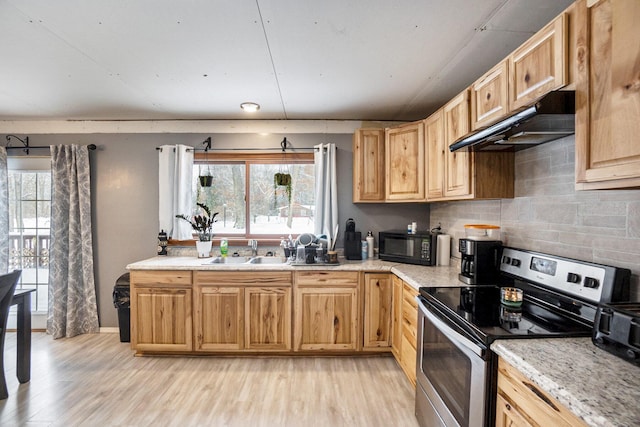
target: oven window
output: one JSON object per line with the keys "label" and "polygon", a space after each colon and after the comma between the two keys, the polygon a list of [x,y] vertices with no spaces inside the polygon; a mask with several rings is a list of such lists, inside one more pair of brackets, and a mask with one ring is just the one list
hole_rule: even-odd
{"label": "oven window", "polygon": [[469,426],[470,400],[470,395],[472,384],[472,364],[470,359],[462,352],[425,317],[424,324],[422,355],[422,370],[449,410],[461,426]]}

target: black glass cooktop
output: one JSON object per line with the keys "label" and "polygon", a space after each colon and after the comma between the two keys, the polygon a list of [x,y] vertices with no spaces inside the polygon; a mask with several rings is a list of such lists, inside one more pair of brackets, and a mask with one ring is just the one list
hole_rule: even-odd
{"label": "black glass cooktop", "polygon": [[[427,301],[435,306],[446,317],[464,329],[471,332],[484,342],[489,343],[498,338],[531,338],[579,336],[591,336],[591,326],[573,319],[561,310],[555,310],[552,304],[541,301],[534,297],[532,292],[525,291],[522,307],[511,307],[500,303],[500,286],[477,286],[475,287],[442,287],[420,288],[420,293]],[[554,305],[561,306],[564,302],[557,300]]]}

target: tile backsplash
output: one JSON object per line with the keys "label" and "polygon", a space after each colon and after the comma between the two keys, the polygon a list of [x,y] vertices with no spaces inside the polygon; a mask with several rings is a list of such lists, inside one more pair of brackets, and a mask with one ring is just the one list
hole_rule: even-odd
{"label": "tile backsplash", "polygon": [[640,190],[618,190],[574,191],[575,140],[572,136],[515,153],[515,198],[484,201],[471,201],[430,204],[430,227],[441,224],[444,231],[453,236],[452,256],[459,257],[457,242],[460,237],[464,237],[464,225],[470,223],[486,223],[501,226],[501,237],[505,245],[632,269],[631,287],[633,299],[640,300],[639,278],[640,270]]}

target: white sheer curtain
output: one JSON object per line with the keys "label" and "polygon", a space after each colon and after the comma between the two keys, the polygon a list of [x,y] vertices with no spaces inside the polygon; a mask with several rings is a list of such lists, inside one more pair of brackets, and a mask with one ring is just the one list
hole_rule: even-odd
{"label": "white sheer curtain", "polygon": [[47,332],[55,338],[70,337],[85,333],[97,333],[99,329],[93,267],[91,216],[90,172],[88,146],[72,145],[51,146],[52,199],[51,206],[51,230],[49,289],[49,305],[47,323]]}
{"label": "white sheer curtain", "polygon": [[8,180],[7,153],[5,147],[0,147],[0,274],[4,274],[8,272],[9,252],[9,217],[8,194]]}
{"label": "white sheer curtain", "polygon": [[326,234],[331,246],[334,229],[338,222],[337,186],[336,167],[336,147],[334,143],[314,145],[315,183],[315,198],[314,231],[315,235]]}
{"label": "white sheer curtain", "polygon": [[193,148],[185,145],[165,145],[160,147],[159,158],[159,226],[161,230],[165,230],[168,236],[177,240],[185,240],[192,239],[192,230],[190,225],[185,221],[175,218],[177,214],[191,215],[193,210],[192,199],[193,152]]}

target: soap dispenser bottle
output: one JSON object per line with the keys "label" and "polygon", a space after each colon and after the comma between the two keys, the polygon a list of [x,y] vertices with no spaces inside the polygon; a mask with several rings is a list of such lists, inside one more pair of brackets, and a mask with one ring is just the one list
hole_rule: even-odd
{"label": "soap dispenser bottle", "polygon": [[374,254],[374,237],[372,231],[368,231],[366,239],[367,242],[368,258],[373,258]]}

